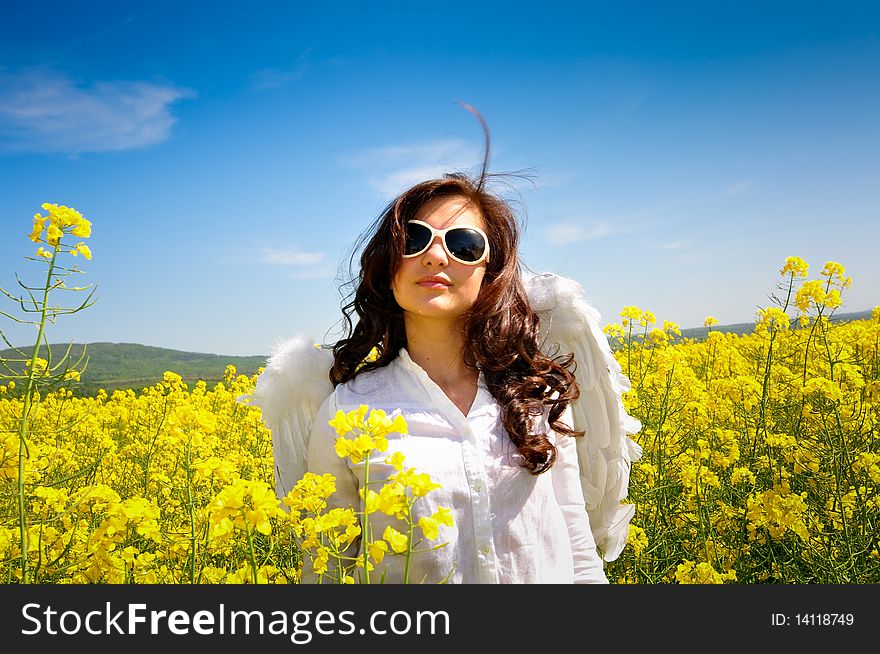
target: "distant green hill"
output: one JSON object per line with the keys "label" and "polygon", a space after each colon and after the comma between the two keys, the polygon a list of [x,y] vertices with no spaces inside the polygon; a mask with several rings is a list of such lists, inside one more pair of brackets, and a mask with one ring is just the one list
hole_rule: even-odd
{"label": "distant green hill", "polygon": [[[755,322],[749,323],[737,323],[725,325],[715,325],[710,329],[716,332],[746,335],[754,332]],[[704,327],[681,329],[681,336],[672,338],[669,342],[676,343],[688,339],[695,341],[705,340],[709,332],[709,328]],[[831,323],[838,323],[859,320],[870,319],[872,314],[870,309],[865,311],[836,314],[831,318]],[[616,339],[612,339],[611,345],[613,352],[623,347]],[[642,339],[641,333],[634,333],[634,340],[638,342]],[[796,318],[791,321],[792,328],[798,328],[799,324]],[[654,325],[649,331],[654,328],[659,326]]]}
{"label": "distant green hill", "polygon": [[[99,342],[86,345],[72,344],[70,355],[75,362],[85,350],[88,360],[88,365],[79,384],[73,384],[73,390],[80,395],[93,395],[100,387],[109,392],[118,389],[131,389],[138,391],[161,380],[165,371],[177,372],[190,386],[200,379],[211,385],[222,379],[227,364],[234,365],[239,374],[253,375],[266,361],[266,356],[230,356],[182,351],[136,344]],[[748,334],[754,330],[754,323],[729,324],[712,326],[712,331]],[[705,327],[681,329],[681,339],[703,340],[710,331]],[[871,317],[871,310],[835,315],[832,322],[867,319]],[[53,359],[57,360],[66,351],[68,344],[52,344]],[[0,361],[21,358],[13,349],[0,351]],[[30,347],[21,349],[30,355]],[[619,345],[613,344],[615,350]]]}
{"label": "distant green hill", "polygon": [[[190,385],[199,380],[204,380],[210,385],[222,379],[227,364],[234,365],[239,374],[253,375],[267,361],[265,356],[227,356],[214,354],[198,353],[127,343],[99,343],[71,345],[70,356],[74,362],[82,355],[84,349],[88,360],[87,367],[75,392],[84,395],[93,395],[100,387],[109,392],[118,389],[140,389],[154,384],[162,378],[165,371],[177,372]],[[51,344],[54,360],[61,358],[67,349],[68,344]],[[0,350],[0,359],[8,360],[22,358],[14,349]],[[29,347],[21,350],[29,355],[31,351]],[[46,358],[44,349],[41,355]]]}
{"label": "distant green hill", "polygon": [[[738,323],[726,325],[716,325],[711,328],[714,331],[727,333],[746,334],[751,334],[754,330],[755,326],[755,322],[749,323]],[[871,318],[871,310],[864,311],[838,314],[835,314],[831,319],[832,323],[869,319]],[[697,328],[681,329],[681,338],[689,338],[695,340],[702,340],[706,338],[710,329],[706,327],[699,327]],[[798,324],[796,320],[792,320],[792,326],[794,327]]]}

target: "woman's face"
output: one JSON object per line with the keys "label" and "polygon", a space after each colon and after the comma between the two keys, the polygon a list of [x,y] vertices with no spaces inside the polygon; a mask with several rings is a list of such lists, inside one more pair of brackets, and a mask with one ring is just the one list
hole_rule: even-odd
{"label": "woman's face", "polygon": [[[403,259],[391,286],[395,299],[407,315],[427,318],[456,319],[473,306],[479,294],[486,267],[485,261],[475,265],[463,264],[451,258],[445,250],[440,236],[435,236],[427,250],[416,256]],[[436,229],[443,229],[460,225],[477,227],[485,231],[487,226],[476,208],[462,197],[451,196],[436,198],[422,206],[415,219],[427,223]]]}

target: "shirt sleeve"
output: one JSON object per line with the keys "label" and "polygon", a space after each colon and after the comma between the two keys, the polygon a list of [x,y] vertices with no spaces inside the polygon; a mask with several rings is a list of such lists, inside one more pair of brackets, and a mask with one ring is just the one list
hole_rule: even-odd
{"label": "shirt sleeve", "polygon": [[[327,510],[335,508],[353,508],[358,511],[360,504],[357,479],[345,461],[336,454],[335,449],[337,433],[329,424],[329,420],[333,418],[336,412],[335,393],[331,393],[316,414],[309,439],[307,462],[307,471],[322,475],[330,472],[335,478],[336,491],[329,496]],[[302,583],[316,583],[319,579],[314,573],[311,561],[307,558],[302,571]],[[359,536],[344,554],[352,557],[358,550],[360,542]],[[328,572],[335,574],[332,559],[328,566]]]}
{"label": "shirt sleeve", "polygon": [[[603,568],[603,562],[598,554],[586,510],[580,479],[575,437],[556,434],[557,459],[550,471],[552,478],[555,496],[564,516],[570,540],[574,565],[574,583],[594,583],[605,584],[609,583]],[[571,426],[571,414],[563,414],[562,421]]]}

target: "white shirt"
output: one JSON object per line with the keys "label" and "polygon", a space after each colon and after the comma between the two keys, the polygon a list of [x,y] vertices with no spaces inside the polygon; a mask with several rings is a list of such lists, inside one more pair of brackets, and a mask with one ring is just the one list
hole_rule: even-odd
{"label": "white shirt", "polygon": [[[520,457],[503,426],[500,406],[486,387],[481,373],[473,405],[466,417],[419,365],[413,362],[405,348],[388,366],[361,374],[353,380],[337,386],[317,413],[309,442],[308,471],[320,474],[331,473],[336,477],[336,491],[330,498],[332,506],[361,507],[358,490],[364,479],[364,463],[354,464],[337,456],[334,449],[337,433],[327,422],[340,410],[348,413],[363,404],[386,411],[391,418],[401,413],[408,424],[407,434],[389,434],[387,452],[370,456],[370,487],[377,491],[382,486],[371,483],[386,478],[396,470],[383,460],[398,450],[405,455],[404,467],[428,474],[441,487],[418,499],[413,506],[413,522],[433,514],[440,505],[452,510],[453,527],[441,526],[439,539],[421,542],[420,550],[446,542],[442,548],[412,554],[409,578],[410,583],[437,583],[447,579],[449,583],[608,583],[591,531],[580,484],[575,439],[549,432],[557,448],[557,460],[548,472],[535,476],[519,464]],[[385,574],[385,583],[402,583],[406,557],[389,552],[371,574],[374,580]],[[379,539],[387,523],[402,531],[404,522],[378,512],[370,514],[371,533]],[[562,420],[571,425],[571,411],[566,412]]]}

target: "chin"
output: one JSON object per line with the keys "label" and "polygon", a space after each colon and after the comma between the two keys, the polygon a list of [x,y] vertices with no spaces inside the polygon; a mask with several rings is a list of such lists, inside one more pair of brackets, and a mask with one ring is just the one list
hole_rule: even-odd
{"label": "chin", "polygon": [[409,312],[419,316],[427,318],[443,318],[447,319],[454,318],[458,318],[464,313],[459,306],[439,306],[436,304],[430,303],[420,305],[409,310]]}

